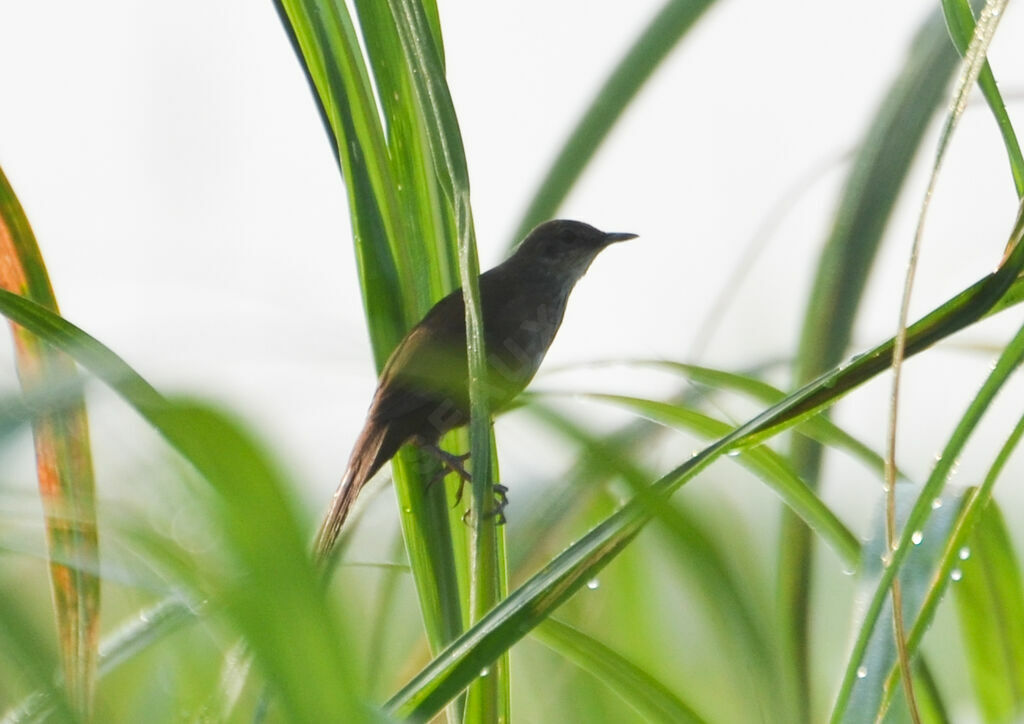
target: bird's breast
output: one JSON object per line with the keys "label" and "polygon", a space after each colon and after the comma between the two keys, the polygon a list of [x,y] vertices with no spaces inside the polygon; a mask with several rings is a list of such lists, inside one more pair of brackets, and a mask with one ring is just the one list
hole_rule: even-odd
{"label": "bird's breast", "polygon": [[492,385],[508,388],[508,398],[514,397],[530,381],[537,371],[560,326],[565,311],[567,293],[526,290],[510,290],[506,299],[491,299],[484,312],[485,339],[490,381]]}

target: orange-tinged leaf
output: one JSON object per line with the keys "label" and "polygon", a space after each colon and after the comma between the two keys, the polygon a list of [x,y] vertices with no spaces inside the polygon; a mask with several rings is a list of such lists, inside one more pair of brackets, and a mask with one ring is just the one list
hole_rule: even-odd
{"label": "orange-tinged leaf", "polygon": [[[98,544],[94,498],[94,479],[84,399],[74,392],[68,400],[62,400],[59,409],[43,411],[33,420],[33,433],[40,493],[43,503],[56,624],[67,698],[85,718],[90,711],[97,656],[99,607]],[[22,208],[4,174],[0,168],[0,286],[58,312],[56,301],[37,242]],[[19,325],[11,324],[18,374],[24,392],[37,393],[58,385],[64,385],[78,373],[72,358],[48,346]]]}

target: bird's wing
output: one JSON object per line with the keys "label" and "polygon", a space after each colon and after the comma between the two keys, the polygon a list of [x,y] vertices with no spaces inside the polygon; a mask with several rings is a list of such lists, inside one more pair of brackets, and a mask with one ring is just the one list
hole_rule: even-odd
{"label": "bird's wing", "polygon": [[418,324],[409,331],[392,353],[384,367],[372,407],[371,413],[383,420],[394,420],[418,410],[439,405],[448,400],[455,406],[466,406],[466,357],[462,291],[456,291],[439,301]]}

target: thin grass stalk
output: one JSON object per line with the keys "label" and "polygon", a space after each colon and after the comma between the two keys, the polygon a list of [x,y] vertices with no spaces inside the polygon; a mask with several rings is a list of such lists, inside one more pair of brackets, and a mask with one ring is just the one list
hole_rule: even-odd
{"label": "thin grass stalk", "polygon": [[[894,553],[897,538],[895,516],[895,460],[899,398],[903,362],[906,350],[906,338],[910,302],[927,213],[945,154],[957,124],[966,107],[969,93],[983,68],[988,66],[985,57],[988,46],[993,38],[1007,0],[990,0],[982,11],[981,20],[974,29],[974,34],[964,56],[964,66],[954,97],[954,103],[943,130],[920,212],[910,253],[901,303],[893,352],[891,398],[888,427],[885,482],[886,486],[886,534],[890,556]],[[920,716],[915,697],[904,630],[901,589],[898,577],[893,576],[891,586],[895,640],[904,689],[910,714],[914,724],[920,724]]]}
{"label": "thin grass stalk", "polygon": [[[924,22],[910,45],[904,68],[895,78],[856,152],[816,273],[806,310],[793,374],[796,383],[803,383],[840,363],[847,354],[853,328],[873,262],[913,160],[936,110],[944,101],[958,58],[950,45],[939,11],[932,12]],[[810,595],[813,583],[813,540],[807,527],[787,510],[782,513],[777,584],[778,609],[798,700],[802,704],[801,721],[809,721],[810,656],[809,627]],[[813,488],[818,486],[824,451],[819,443],[805,438],[793,438],[790,455],[798,472]]]}

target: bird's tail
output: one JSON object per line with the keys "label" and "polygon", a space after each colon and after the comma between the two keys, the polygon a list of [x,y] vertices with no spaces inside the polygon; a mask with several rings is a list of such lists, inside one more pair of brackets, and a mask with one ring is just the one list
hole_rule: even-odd
{"label": "bird's tail", "polygon": [[314,553],[317,561],[322,562],[327,558],[334,546],[352,505],[364,486],[395,451],[384,449],[389,446],[387,427],[369,421],[356,442],[345,473],[332,499],[331,505],[319,529],[314,545]]}

